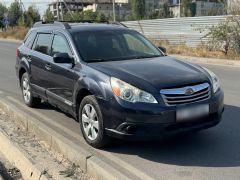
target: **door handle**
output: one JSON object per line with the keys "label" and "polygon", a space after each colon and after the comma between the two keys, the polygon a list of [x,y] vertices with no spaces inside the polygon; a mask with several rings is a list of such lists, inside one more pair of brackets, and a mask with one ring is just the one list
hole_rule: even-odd
{"label": "door handle", "polygon": [[31,62],[32,60],[31,56],[29,54],[26,58],[28,62]]}
{"label": "door handle", "polygon": [[50,71],[52,67],[51,66],[50,64],[46,64],[45,66],[45,70],[46,68],[49,72]]}

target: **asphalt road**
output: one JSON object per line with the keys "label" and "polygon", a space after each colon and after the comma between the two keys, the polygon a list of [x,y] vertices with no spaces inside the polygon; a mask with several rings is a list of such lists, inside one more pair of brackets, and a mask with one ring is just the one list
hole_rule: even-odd
{"label": "asphalt road", "polygon": [[[154,179],[214,179],[219,180],[240,179],[240,90],[240,67],[201,64],[213,71],[220,77],[225,93],[225,103],[226,105],[223,120],[218,126],[208,130],[194,134],[175,137],[152,142],[125,142],[117,141],[111,146],[104,150],[109,153],[114,160],[130,166],[129,171],[141,172]],[[15,73],[14,64],[15,66],[15,53],[18,43],[0,42],[0,94],[2,92],[22,102],[22,100],[18,82]],[[43,107],[35,110],[39,113],[44,115],[64,126],[74,132],[79,133],[78,123],[70,117],[48,105],[44,105]]]}

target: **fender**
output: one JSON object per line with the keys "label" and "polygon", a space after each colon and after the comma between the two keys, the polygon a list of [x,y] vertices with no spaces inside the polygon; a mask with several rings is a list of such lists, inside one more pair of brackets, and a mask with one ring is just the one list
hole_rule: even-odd
{"label": "fender", "polygon": [[20,73],[19,75],[21,69],[24,69],[30,76],[31,74],[30,69],[30,65],[26,58],[24,57],[22,57],[19,64],[18,73],[18,78],[21,78],[19,77]]}
{"label": "fender", "polygon": [[110,99],[111,99],[111,87],[109,79],[110,77],[98,71],[88,67],[89,66],[83,66],[83,67],[82,71],[78,73],[79,75],[79,79],[76,81],[74,89],[73,98],[74,96],[73,103],[76,107],[77,102],[77,98],[78,94],[85,90],[89,91],[92,94],[97,98],[107,101]]}

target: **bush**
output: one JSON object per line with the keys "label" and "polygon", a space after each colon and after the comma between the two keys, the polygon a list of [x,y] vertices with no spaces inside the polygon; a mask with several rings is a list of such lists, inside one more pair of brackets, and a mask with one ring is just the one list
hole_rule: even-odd
{"label": "bush", "polygon": [[209,39],[208,44],[209,51],[210,50],[221,50],[227,55],[229,51],[230,50],[234,51],[237,55],[238,54],[240,53],[240,16],[229,16],[231,17],[227,17],[225,21],[218,24],[218,25],[208,28],[208,33],[203,37]]}

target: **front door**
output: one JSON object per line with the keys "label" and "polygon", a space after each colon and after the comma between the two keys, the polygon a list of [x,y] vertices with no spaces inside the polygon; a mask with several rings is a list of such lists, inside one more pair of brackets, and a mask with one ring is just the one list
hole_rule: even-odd
{"label": "front door", "polygon": [[[75,73],[73,69],[73,64],[71,63],[62,64],[56,63],[52,60],[51,65],[50,76],[48,77],[47,90],[47,95],[50,100],[51,101],[58,104],[66,109],[71,111],[72,110],[73,100],[73,96],[74,82],[76,77]],[[54,35],[51,50],[51,54],[52,58],[56,53],[68,53],[72,58],[73,54],[71,48],[67,40],[63,34],[58,33]]]}

